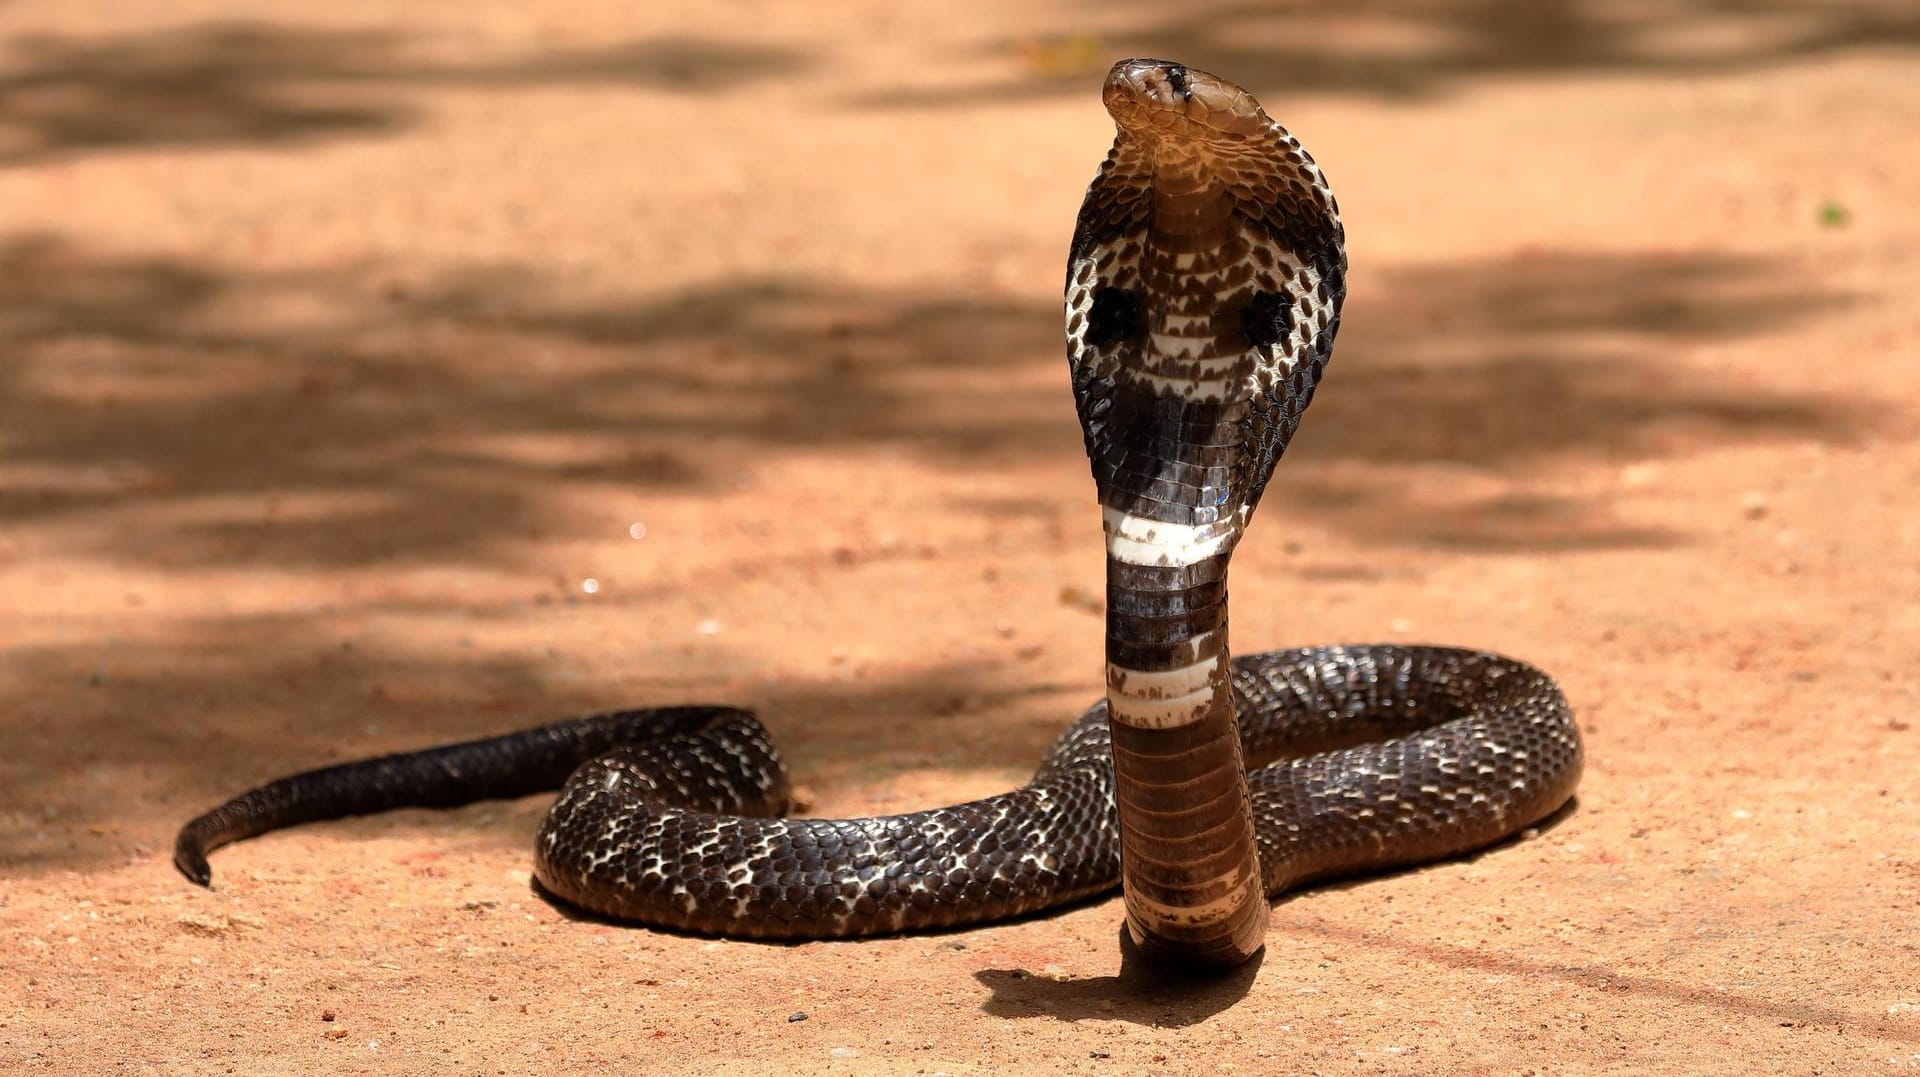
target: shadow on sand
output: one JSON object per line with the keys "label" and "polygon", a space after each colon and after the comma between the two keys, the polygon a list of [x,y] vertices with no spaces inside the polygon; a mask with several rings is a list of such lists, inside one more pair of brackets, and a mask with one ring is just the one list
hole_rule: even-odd
{"label": "shadow on sand", "polygon": [[1652,7],[1625,7],[1596,0],[1375,0],[1330,10],[1316,6],[1227,0],[1178,7],[1127,0],[1095,5],[1072,25],[1102,27],[1097,37],[1085,31],[1049,38],[994,44],[983,58],[1021,57],[1021,75],[932,90],[902,86],[863,95],[858,104],[881,108],[955,107],[1083,93],[1120,56],[1162,56],[1228,76],[1265,99],[1279,101],[1326,95],[1412,100],[1458,92],[1485,81],[1552,80],[1599,76],[1703,76],[1760,70],[1848,52],[1920,47],[1920,10],[1901,0],[1681,0]]}
{"label": "shadow on sand", "polygon": [[[509,544],[562,529],[556,498],[573,483],[698,494],[792,450],[905,453],[934,469],[971,474],[1050,453],[1071,470],[1080,452],[1064,385],[1055,304],[988,295],[892,293],[827,282],[758,278],[670,293],[581,297],[573,287],[517,265],[434,273],[374,265],[275,271],[99,254],[44,234],[0,243],[0,426],[7,434],[0,528],[36,527],[81,558],[166,572],[267,567],[325,571],[371,564],[510,566]],[[1658,459],[1764,438],[1847,444],[1883,420],[1877,405],[1722,379],[1670,356],[1698,343],[1736,340],[1840,313],[1851,296],[1807,293],[1804,280],[1756,259],[1716,256],[1544,254],[1519,259],[1399,268],[1358,293],[1326,389],[1268,495],[1367,546],[1538,553],[1687,541],[1685,534],[1645,534],[1554,492],[1551,473],[1569,462]],[[451,594],[431,598],[369,597],[271,615],[212,616],[172,623],[165,636],[14,647],[0,689],[0,733],[10,745],[6,801],[69,834],[153,814],[156,804],[183,816],[247,781],[365,753],[460,739],[615,704],[641,705],[698,699],[710,670],[677,656],[638,656],[642,699],[557,676],[550,656],[479,655],[452,641],[425,654],[345,648],[340,618],[411,612],[514,624],[571,615],[529,600],[487,605]],[[753,700],[807,766],[986,766],[1020,773],[1093,694],[1031,683],[1017,664],[925,670],[894,683],[771,685]],[[10,829],[0,855],[13,870],[100,862],[105,844],[51,842],[39,823]],[[1437,512],[1425,498],[1433,467],[1494,475],[1507,493]],[[623,602],[828,565],[735,564],[716,577],[640,581]],[[975,486],[955,506],[1013,516],[1054,512],[1047,499],[1014,489],[980,507]],[[1032,727],[992,759],[975,759],[971,747],[1012,720]],[[900,719],[947,711],[938,733]],[[401,733],[369,737],[367,724],[385,721]]]}
{"label": "shadow on sand", "polygon": [[790,74],[805,65],[796,52],[685,37],[652,38],[594,49],[514,54],[476,61],[447,59],[447,46],[380,29],[338,30],[260,22],[220,22],[124,36],[75,38],[42,34],[17,35],[3,43],[11,62],[0,68],[0,166],[27,164],[89,152],[146,147],[208,147],[289,143],[385,133],[412,125],[419,117],[411,95],[426,89],[508,90],[583,84],[609,84],[688,94],[717,92],[757,79]]}

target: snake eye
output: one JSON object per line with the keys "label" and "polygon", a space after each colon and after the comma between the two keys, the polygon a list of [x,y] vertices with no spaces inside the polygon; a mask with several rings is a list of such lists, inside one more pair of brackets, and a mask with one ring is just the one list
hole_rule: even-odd
{"label": "snake eye", "polygon": [[1101,286],[1094,292],[1085,333],[1087,343],[1096,348],[1105,348],[1117,343],[1142,336],[1146,327],[1144,296],[1137,290]]}
{"label": "snake eye", "polygon": [[1293,300],[1283,292],[1259,292],[1254,295],[1242,312],[1242,330],[1250,345],[1261,348],[1270,347],[1290,334],[1293,328]]}

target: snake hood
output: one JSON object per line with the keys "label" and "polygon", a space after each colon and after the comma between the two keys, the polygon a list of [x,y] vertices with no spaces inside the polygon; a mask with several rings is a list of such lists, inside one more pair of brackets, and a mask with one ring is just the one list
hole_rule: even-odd
{"label": "snake hood", "polygon": [[[1326,178],[1295,137],[1269,117],[1247,91],[1214,75],[1167,61],[1134,58],[1114,65],[1103,87],[1103,100],[1117,127],[1116,140],[1087,193],[1076,223],[1067,270],[1066,329],[1076,402],[1102,503],[1144,511],[1165,523],[1189,525],[1225,524],[1236,533],[1257,502],[1272,468],[1293,435],[1331,353],[1346,289],[1344,230]],[[1191,497],[1145,497],[1156,480],[1179,483]]]}

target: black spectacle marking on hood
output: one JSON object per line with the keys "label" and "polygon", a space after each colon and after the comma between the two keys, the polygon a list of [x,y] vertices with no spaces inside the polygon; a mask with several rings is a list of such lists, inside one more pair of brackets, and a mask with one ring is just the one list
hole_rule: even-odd
{"label": "black spectacle marking on hood", "polygon": [[1140,338],[1146,330],[1146,309],[1144,297],[1139,290],[1103,286],[1094,291],[1084,339],[1090,346],[1103,349],[1127,340]]}
{"label": "black spectacle marking on hood", "polygon": [[1242,310],[1242,330],[1250,345],[1259,348],[1270,347],[1290,334],[1294,325],[1293,299],[1283,292],[1268,291],[1256,293]]}

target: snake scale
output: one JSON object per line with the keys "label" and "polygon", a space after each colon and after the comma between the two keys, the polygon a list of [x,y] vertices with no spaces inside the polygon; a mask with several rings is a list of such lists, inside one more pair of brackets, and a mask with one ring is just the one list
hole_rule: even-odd
{"label": "snake scale", "polygon": [[1261,948],[1270,896],[1315,879],[1421,863],[1484,847],[1552,814],[1572,797],[1583,750],[1565,697],[1546,673],[1500,655],[1451,648],[1385,645],[1297,649],[1231,657],[1227,641],[1227,562],[1327,366],[1346,290],[1344,230],[1324,175],[1298,142],[1237,85],[1176,63],[1142,59],[1115,64],[1102,91],[1118,135],[1079,212],[1066,273],[1065,317],[1072,388],[1102,510],[1107,554],[1107,693],[1055,743],[1026,787],[978,801],[901,815],[843,820],[788,818],[790,782],[766,731],[749,712],[721,706],[618,711],[472,742],[352,762],[279,779],[189,821],[176,840],[175,863],[192,881],[209,885],[211,849],[287,825],[409,806],[448,806],[560,788],[536,838],[535,876],[557,898],[613,918],[735,937],[822,939],[990,922],[1123,887],[1128,933],[1143,952],[1197,965],[1234,966]]}

